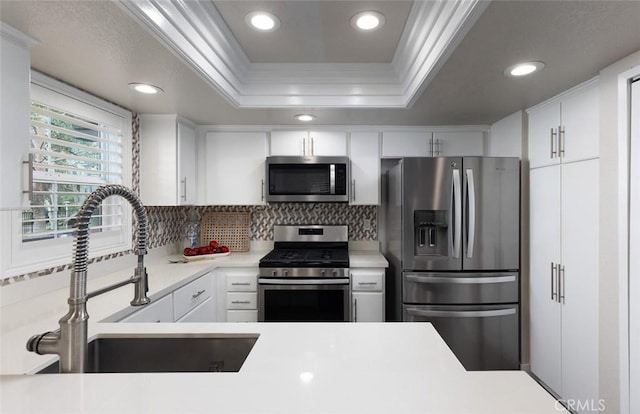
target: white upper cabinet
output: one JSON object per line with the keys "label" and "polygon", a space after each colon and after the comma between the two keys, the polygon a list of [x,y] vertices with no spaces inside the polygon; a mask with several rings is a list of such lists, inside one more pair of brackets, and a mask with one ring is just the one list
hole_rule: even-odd
{"label": "white upper cabinet", "polygon": [[530,168],[534,168],[561,163],[597,158],[599,154],[599,83],[594,79],[527,111],[529,118],[529,152]]}
{"label": "white upper cabinet", "polygon": [[265,166],[265,159],[267,155],[267,145],[266,132],[208,132],[206,136],[206,159],[205,172],[206,204],[215,205],[259,205],[264,204]]}
{"label": "white upper cabinet", "polygon": [[272,131],[270,135],[270,155],[275,156],[347,156],[347,136],[346,132],[338,131]]}
{"label": "white upper cabinet", "polygon": [[484,155],[484,135],[483,131],[477,130],[472,131],[462,131],[440,132],[434,132],[432,140],[434,148],[433,151],[433,156],[480,156]]}
{"label": "white upper cabinet", "polygon": [[140,115],[140,193],[143,204],[167,206],[189,205],[198,203],[196,161],[196,135],[194,125],[176,115],[150,115]]}
{"label": "white upper cabinet", "polygon": [[460,130],[453,126],[449,132],[448,127],[437,131],[426,130],[422,131],[383,131],[382,146],[382,156],[387,158],[408,157],[471,156],[484,156],[485,138],[483,129],[466,129]]}
{"label": "white upper cabinet", "polygon": [[351,191],[350,204],[355,205],[378,205],[380,202],[380,181],[379,132],[352,132],[349,141],[349,154],[351,165]]}
{"label": "white upper cabinet", "polygon": [[28,159],[30,144],[29,126],[30,122],[30,99],[29,95],[30,81],[30,52],[29,47],[35,44],[35,40],[0,22],[0,101],[2,105],[0,112],[0,175],[3,181],[0,190],[0,210],[18,210],[28,207],[29,203],[28,199],[23,192],[31,184],[26,181],[27,165],[22,163]]}
{"label": "white upper cabinet", "polygon": [[432,133],[426,131],[416,132],[384,131],[382,139],[382,157],[397,157],[420,156],[428,157],[432,155]]}

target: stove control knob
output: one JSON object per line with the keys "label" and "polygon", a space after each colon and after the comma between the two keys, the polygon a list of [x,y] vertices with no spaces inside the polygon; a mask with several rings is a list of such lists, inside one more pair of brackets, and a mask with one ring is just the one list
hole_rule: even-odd
{"label": "stove control knob", "polygon": [[277,272],[278,271],[274,270],[272,272],[273,277],[276,277],[277,276]]}
{"label": "stove control knob", "polygon": [[321,276],[324,277],[325,277],[325,271],[326,273],[325,269],[322,269],[321,272]]}
{"label": "stove control knob", "polygon": [[288,276],[288,270],[284,270],[283,273],[283,274],[285,277]]}
{"label": "stove control knob", "polygon": [[336,277],[337,277],[337,272],[338,274],[337,270],[334,269],[333,272],[333,276]]}

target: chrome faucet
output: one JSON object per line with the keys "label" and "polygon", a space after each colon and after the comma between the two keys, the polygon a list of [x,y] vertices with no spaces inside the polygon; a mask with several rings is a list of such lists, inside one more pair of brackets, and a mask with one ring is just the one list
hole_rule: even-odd
{"label": "chrome faucet", "polygon": [[[57,354],[60,359],[60,373],[84,373],[87,365],[87,323],[89,316],[86,309],[86,303],[89,298],[99,295],[131,283],[135,285],[134,299],[130,302],[132,306],[139,306],[148,304],[151,300],[147,297],[148,281],[144,260],[146,252],[147,220],[144,207],[138,197],[129,188],[119,185],[105,185],[92,192],[85,201],[76,217],[74,237],[74,254],[70,285],[69,310],[59,321],[60,328],[55,331],[33,336],[27,341],[27,350],[39,354]],[[137,218],[137,246],[134,251],[138,258],[134,274],[131,278],[87,294],[87,279],[89,224],[93,212],[104,199],[113,195],[119,195],[126,199],[132,206]]]}

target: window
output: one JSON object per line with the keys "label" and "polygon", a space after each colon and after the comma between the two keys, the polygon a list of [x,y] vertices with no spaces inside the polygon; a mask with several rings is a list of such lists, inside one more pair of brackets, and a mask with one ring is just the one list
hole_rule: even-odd
{"label": "window", "polygon": [[[22,218],[22,241],[26,242],[51,238],[69,237],[74,230],[69,220],[77,213],[88,194],[103,184],[110,183],[122,184],[122,131],[115,126],[96,119],[91,119],[71,113],[53,105],[32,99],[31,106],[31,153],[33,157],[33,198],[30,209],[24,212]],[[93,214],[91,222],[91,232],[118,231],[121,226],[122,200],[117,198],[107,198]]]}
{"label": "window", "polygon": [[[31,73],[31,122],[29,131],[31,146],[30,153],[33,163],[33,195],[30,209],[12,212],[10,217],[3,215],[3,224],[11,227],[11,244],[2,248],[10,259],[7,267],[3,266],[3,275],[21,274],[70,263],[73,249],[73,226],[70,220],[79,210],[89,193],[104,184],[111,183],[131,186],[131,112],[36,72]],[[91,219],[89,253],[92,257],[125,251],[131,248],[131,210],[129,204],[121,197],[107,197],[94,212]]]}

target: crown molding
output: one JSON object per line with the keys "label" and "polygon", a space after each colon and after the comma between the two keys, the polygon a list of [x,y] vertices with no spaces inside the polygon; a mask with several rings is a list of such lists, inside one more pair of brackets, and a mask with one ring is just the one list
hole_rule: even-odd
{"label": "crown molding", "polygon": [[21,47],[30,48],[40,43],[38,40],[24,33],[5,23],[0,21],[0,36],[13,42],[21,46]]}
{"label": "crown molding", "polygon": [[242,108],[357,107],[405,108],[411,105],[429,83],[469,29],[488,5],[489,1],[479,0],[415,1],[393,61],[389,63],[335,64],[251,63],[212,2],[189,1],[183,0],[172,2],[153,0],[119,0],[118,4],[176,55],[191,67],[234,106]]}

